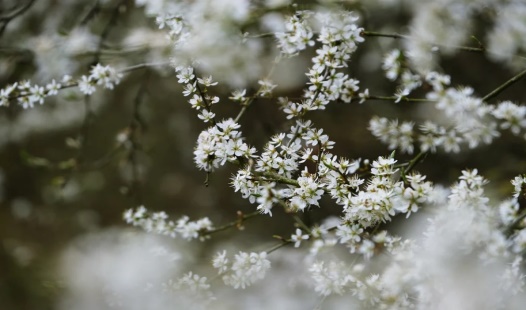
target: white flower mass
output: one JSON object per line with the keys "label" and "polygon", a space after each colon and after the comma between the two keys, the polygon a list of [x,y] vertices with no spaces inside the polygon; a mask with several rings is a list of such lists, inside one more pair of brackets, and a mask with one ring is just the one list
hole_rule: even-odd
{"label": "white flower mass", "polygon": [[[61,309],[504,309],[523,309],[526,302],[524,256],[526,252],[526,178],[519,163],[508,188],[492,188],[492,175],[481,169],[444,167],[444,174],[455,177],[454,184],[442,185],[445,181],[418,170],[423,160],[440,162],[439,156],[468,156],[470,151],[496,146],[501,136],[512,135],[523,150],[526,137],[526,105],[516,99],[489,101],[525,75],[523,54],[526,49],[526,5],[520,1],[461,0],[417,1],[353,1],[361,5],[344,5],[342,1],[315,1],[316,6],[299,1],[199,0],[190,1],[136,0],[137,11],[151,19],[149,33],[167,36],[163,51],[147,55],[152,62],[127,67],[118,62],[107,66],[102,56],[82,75],[50,78],[47,84],[25,79],[0,87],[0,110],[19,106],[22,114],[45,108],[48,97],[59,97],[66,89],[86,98],[116,92],[126,85],[128,72],[162,64],[178,83],[168,86],[177,90],[201,126],[193,150],[183,150],[211,187],[225,181],[247,206],[230,224],[217,221],[212,217],[172,216],[181,209],[159,210],[149,203],[132,205],[122,216],[130,229],[143,230],[88,239],[86,253],[70,247],[64,253],[64,283],[70,290],[57,306]],[[399,114],[372,109],[376,115],[365,121],[367,129],[351,137],[368,134],[377,139],[385,151],[369,158],[360,158],[358,146],[351,154],[340,152],[342,133],[319,127],[316,117],[341,106],[351,109],[376,100],[390,101]],[[519,73],[487,94],[473,86],[460,84],[441,67],[440,56],[451,57],[461,50],[478,51],[490,59]],[[377,33],[363,20],[381,8],[401,10],[405,7],[411,19],[405,33]],[[356,54],[369,52],[375,40],[400,40],[392,45],[374,45],[382,50],[372,69],[390,88],[379,92],[375,83],[360,78],[355,67]],[[267,130],[253,128],[245,118],[252,105],[261,104],[266,110],[272,103],[284,125]],[[288,94],[274,74],[274,68],[297,57],[304,66],[296,93]],[[85,27],[80,34],[68,41],[66,53],[77,55],[85,48],[97,46]],[[252,244],[248,219],[256,216],[264,222],[267,244]],[[137,149],[133,131],[119,135],[122,148]],[[287,232],[276,236],[274,223],[285,217],[293,219]],[[237,243],[219,242],[219,233],[228,229],[241,236]],[[227,168],[232,178],[209,182],[210,175]],[[418,117],[404,114],[408,105],[425,105]],[[479,19],[491,20],[473,40]],[[124,240],[125,246],[112,247],[113,238]],[[135,33],[132,42],[149,41]],[[44,62],[49,55],[42,53],[34,62]],[[250,135],[250,130],[259,130],[257,140]],[[480,39],[488,45],[471,46]],[[267,114],[256,112],[256,118],[265,118]],[[314,221],[311,214],[322,216]]]}

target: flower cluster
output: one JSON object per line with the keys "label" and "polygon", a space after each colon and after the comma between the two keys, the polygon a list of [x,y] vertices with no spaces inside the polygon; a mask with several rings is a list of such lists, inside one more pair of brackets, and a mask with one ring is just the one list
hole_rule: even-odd
{"label": "flower cluster", "polygon": [[[42,104],[44,103],[44,99],[48,96],[57,95],[62,86],[61,83],[57,83],[54,79],[53,81],[45,86],[33,85],[28,81],[12,84],[3,89],[0,90],[0,106],[8,106],[11,99],[17,98],[17,103],[25,109],[34,107],[35,103]],[[66,75],[62,80],[62,83],[67,84],[71,82],[71,77]]]}
{"label": "flower cluster", "polygon": [[315,42],[313,39],[314,34],[312,29],[306,20],[313,14],[308,11],[301,11],[290,17],[285,26],[286,32],[277,32],[275,35],[278,41],[278,46],[283,54],[292,56],[303,50],[308,46],[313,46]]}
{"label": "flower cluster", "polygon": [[227,119],[204,131],[199,135],[196,148],[194,152],[194,160],[198,168],[207,171],[212,171],[228,161],[233,162],[244,159],[245,160],[251,158],[256,151],[254,147],[249,147],[243,140],[239,131],[240,125],[236,123],[231,119]]}
{"label": "flower cluster", "polygon": [[214,298],[213,294],[210,291],[210,284],[207,283],[208,279],[192,272],[188,272],[181,277],[175,281],[173,281],[167,285],[171,290],[175,290],[177,292],[184,292],[186,296],[185,297],[186,299],[191,296],[196,298],[196,304],[202,304],[206,302],[211,302]]}
{"label": "flower cluster", "polygon": [[119,83],[122,77],[122,74],[118,72],[113,68],[109,66],[103,66],[100,64],[96,64],[91,70],[89,76],[82,76],[78,82],[78,86],[81,92],[87,95],[91,95],[96,89],[95,86],[97,85],[102,86],[107,89],[113,89],[115,85]]}
{"label": "flower cluster", "polygon": [[37,85],[33,85],[28,81],[21,82],[12,84],[0,90],[0,106],[7,106],[12,99],[17,99],[17,103],[25,109],[29,108],[33,108],[36,103],[43,104],[46,97],[57,95],[59,90],[70,87],[77,86],[82,93],[86,95],[92,95],[96,90],[96,86],[99,85],[107,89],[113,89],[115,85],[119,83],[123,75],[110,66],[103,66],[97,63],[91,70],[89,75],[84,75],[75,82],[70,75],[65,75],[58,84],[54,79],[49,83],[44,86]]}
{"label": "flower cluster", "polygon": [[267,252],[262,252],[258,253],[252,252],[253,253],[240,252],[234,256],[232,264],[228,263],[231,261],[226,256],[226,250],[220,253],[217,253],[213,260],[213,264],[214,268],[218,269],[218,273],[222,276],[224,283],[235,288],[240,288],[244,289],[247,287],[264,278],[271,265],[270,261],[267,258]]}
{"label": "flower cluster", "polygon": [[199,239],[204,240],[203,232],[210,231],[214,229],[212,222],[207,217],[191,222],[187,216],[183,216],[175,222],[169,219],[167,214],[163,211],[157,212],[150,212],[143,206],[141,206],[136,209],[129,209],[124,213],[123,217],[126,222],[127,223],[141,228],[148,232],[169,236],[173,238],[179,236],[186,240]]}
{"label": "flower cluster", "polygon": [[[362,306],[389,309],[412,308],[425,308],[442,305],[449,296],[460,294],[454,304],[459,307],[469,304],[468,295],[480,289],[491,288],[492,293],[484,298],[484,302],[495,306],[512,305],[519,300],[517,295],[525,285],[523,272],[519,266],[522,260],[521,254],[525,247],[521,234],[525,227],[524,219],[510,232],[502,227],[509,227],[510,223],[517,223],[512,219],[519,219],[517,214],[513,215],[505,210],[518,210],[514,201],[502,203],[500,209],[493,208],[484,194],[484,185],[488,182],[475,170],[463,172],[449,194],[436,192],[436,213],[428,222],[426,230],[422,237],[412,240],[389,236],[385,231],[377,234],[371,240],[375,242],[383,241],[385,245],[384,249],[392,255],[392,259],[382,268],[381,272],[364,264],[351,264],[340,261],[317,261],[311,265],[309,271],[314,289],[323,296],[352,292]],[[362,233],[358,226],[337,226],[336,235],[342,242],[359,241]],[[477,287],[467,286],[457,283],[463,276],[474,276],[483,281]],[[327,229],[322,229],[325,240],[329,238]],[[457,269],[471,266],[459,274]],[[494,285],[494,275],[498,275],[497,286]],[[462,238],[454,237],[462,234]],[[454,285],[449,287],[445,283]]]}
{"label": "flower cluster", "polygon": [[[414,143],[413,132],[414,122],[403,122],[399,124],[399,120],[390,120],[386,118],[374,116],[369,122],[369,129],[374,136],[378,138],[382,142],[388,144],[389,149],[398,149],[409,154],[412,154],[414,150]],[[422,146],[422,150],[427,149],[427,147]]]}
{"label": "flower cluster", "polygon": [[[303,99],[300,103],[290,101],[284,98],[283,110],[287,115],[288,119],[300,117],[309,111],[320,110],[324,110],[326,105],[330,102],[340,100],[348,104],[358,94],[359,86],[359,81],[348,76],[348,75],[338,71],[341,68],[347,67],[351,56],[357,48],[357,44],[364,41],[361,35],[363,28],[359,28],[356,24],[358,17],[351,12],[343,12],[336,14],[319,14],[316,16],[321,24],[321,30],[316,40],[323,45],[316,50],[317,55],[312,59],[313,65],[306,74],[309,79],[308,88],[304,92]],[[302,35],[303,28],[298,26],[288,35],[293,37]],[[294,52],[305,47],[303,44],[301,47],[293,48]],[[288,48],[283,53],[290,54]]]}
{"label": "flower cluster", "polygon": [[212,75],[231,85],[242,86],[258,77],[262,69],[258,61],[263,49],[259,41],[254,39],[249,41],[239,32],[239,27],[245,23],[249,22],[250,15],[254,8],[248,0],[201,0],[188,5],[181,3],[173,3],[168,7],[161,6],[157,12],[158,16],[156,19],[160,29],[167,29],[168,37],[173,46],[173,52],[171,60],[175,67],[183,65],[194,64],[202,71]]}
{"label": "flower cluster", "polygon": [[315,288],[314,286],[315,291],[324,296],[327,296],[331,294],[343,294],[349,283],[353,282],[354,278],[350,274],[345,272],[346,267],[344,263],[331,261],[327,264],[321,260],[320,262],[315,262],[309,269]]}
{"label": "flower cluster", "polygon": [[489,44],[488,49],[492,52],[489,56],[499,60],[506,60],[513,64],[514,64],[513,58],[518,52],[523,51],[526,46],[526,42],[523,36],[525,31],[526,23],[524,18],[526,17],[526,9],[519,1],[509,1],[511,2],[501,4],[498,17],[491,32],[488,33],[488,40]]}
{"label": "flower cluster", "polygon": [[[416,143],[420,144],[419,149],[423,152],[436,152],[439,147],[446,152],[458,153],[464,144],[471,148],[475,148],[481,144],[491,144],[495,138],[500,136],[499,128],[504,130],[508,129],[515,135],[521,134],[526,126],[526,108],[509,101],[503,101],[495,107],[487,104],[480,98],[474,96],[474,90],[468,87],[458,88],[447,87],[450,83],[450,77],[436,72],[430,72],[425,77],[425,83],[432,87],[432,91],[428,92],[427,98],[434,103],[435,109],[441,113],[446,125],[440,125],[430,119],[418,126],[420,132],[416,132],[414,123],[407,121],[403,122],[375,116],[370,120],[369,129],[373,135],[388,145],[389,149],[398,149],[409,154],[413,153]],[[391,53],[386,59],[384,64],[388,77],[394,76],[394,68],[399,68],[391,62]],[[415,82],[403,87],[404,97],[415,87],[421,86]]]}
{"label": "flower cluster", "polygon": [[317,201],[321,199],[321,195],[325,192],[316,181],[313,176],[307,173],[303,173],[305,174],[297,179],[299,186],[293,190],[291,194],[290,205],[291,210],[296,211],[305,211],[306,208],[312,205],[320,206]]}
{"label": "flower cluster", "polygon": [[[193,108],[199,111],[198,117],[206,123],[209,122],[215,123],[215,115],[211,110],[211,106],[219,102],[219,97],[208,95],[208,89],[210,86],[214,86],[218,84],[217,82],[213,82],[211,76],[204,78],[197,78],[194,74],[194,69],[191,67],[176,67],[178,82],[184,85],[183,95],[188,97],[190,97],[189,102]],[[203,89],[199,88],[203,86]]]}
{"label": "flower cluster", "polygon": [[501,121],[499,127],[502,129],[509,129],[513,134],[518,135],[526,126],[526,106],[520,106],[510,101],[504,101],[499,103],[497,107],[491,112],[496,119]]}

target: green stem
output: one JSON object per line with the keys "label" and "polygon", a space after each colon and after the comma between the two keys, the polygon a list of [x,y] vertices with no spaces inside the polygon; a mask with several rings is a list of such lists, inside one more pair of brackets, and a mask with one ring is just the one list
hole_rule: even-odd
{"label": "green stem", "polygon": [[[407,40],[412,38],[409,36],[396,33],[385,33],[370,31],[362,31],[362,35],[370,37],[384,37],[389,38]],[[487,52],[484,48],[480,47],[456,46],[448,46],[429,42],[430,45],[440,47],[451,48],[463,51],[481,53]]]}
{"label": "green stem", "polygon": [[418,154],[410,161],[409,162],[407,166],[404,170],[404,174],[408,174],[413,168],[427,156],[427,152],[421,152]]}
{"label": "green stem", "polygon": [[526,76],[526,70],[524,70],[519,73],[504,83],[488,94],[484,97],[482,99],[483,101],[487,101],[491,99],[499,94],[507,88],[521,79],[525,74]]}
{"label": "green stem", "polygon": [[259,175],[268,178],[273,179],[270,181],[276,181],[280,183],[285,184],[296,186],[296,187],[300,185],[299,184],[296,180],[281,176],[281,175],[275,173],[269,172],[257,172],[256,175]]}
{"label": "green stem", "polygon": [[[398,98],[394,96],[369,96],[365,99],[368,100],[379,100],[396,101]],[[424,98],[410,98],[404,97],[399,101],[414,102],[435,102],[435,100],[428,99]],[[362,98],[356,97],[356,99],[360,99]]]}
{"label": "green stem", "polygon": [[292,241],[290,240],[282,240],[282,242],[281,243],[274,246],[270,249],[266,251],[264,251],[268,254],[269,254],[283,247],[292,243]]}
{"label": "green stem", "polygon": [[408,39],[411,37],[404,35],[403,35],[396,33],[383,33],[371,31],[362,31],[362,35],[370,37],[384,37],[398,39]]}
{"label": "green stem", "polygon": [[244,215],[239,211],[237,215],[241,215],[236,220],[221,226],[212,230],[205,231],[201,232],[202,237],[203,236],[210,235],[218,232],[227,230],[233,227],[237,226],[239,227],[242,223],[251,218],[262,214],[258,211]]}

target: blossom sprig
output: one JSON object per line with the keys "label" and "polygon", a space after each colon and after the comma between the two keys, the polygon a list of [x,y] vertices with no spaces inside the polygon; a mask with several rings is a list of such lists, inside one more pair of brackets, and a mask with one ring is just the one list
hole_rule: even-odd
{"label": "blossom sprig", "polygon": [[247,160],[253,157],[256,152],[255,148],[249,146],[244,142],[239,129],[240,125],[231,119],[227,119],[220,122],[204,131],[202,131],[198,138],[197,145],[194,152],[194,160],[198,168],[210,172],[227,162],[235,162],[242,158]]}
{"label": "blossom sprig", "polygon": [[495,118],[501,121],[499,127],[502,129],[509,129],[514,135],[518,135],[526,126],[526,106],[516,104],[510,101],[501,101],[498,105],[491,113]]}
{"label": "blossom sprig", "polygon": [[345,197],[338,197],[337,203],[343,205],[344,209],[344,221],[348,223],[357,223],[364,228],[371,227],[383,222],[390,221],[391,217],[399,213],[405,213],[408,217],[411,212],[416,212],[420,206],[431,203],[429,196],[433,189],[432,184],[425,181],[425,177],[418,174],[414,174],[405,178],[410,181],[407,185],[404,181],[398,181],[394,176],[397,171],[395,167],[396,160],[391,157],[388,158],[380,157],[371,164],[371,177],[364,188],[357,189],[355,193],[351,192]]}
{"label": "blossom sprig", "polygon": [[168,236],[173,238],[180,237],[186,240],[198,239],[203,240],[210,236],[205,232],[214,230],[214,226],[207,216],[196,221],[190,221],[188,216],[183,216],[176,221],[170,220],[168,216],[164,211],[154,212],[148,211],[144,206],[140,206],[135,209],[130,209],[124,212],[123,217],[126,223],[139,227],[145,230],[145,231]]}
{"label": "blossom sprig", "polygon": [[[412,122],[403,122],[399,124],[398,120],[390,120],[380,117],[373,117],[370,122],[369,129],[375,136],[388,145],[389,149],[398,149],[409,154],[414,151],[416,141],[420,142],[420,150],[424,152],[436,152],[439,147],[448,153],[458,153],[465,144],[472,149],[482,144],[491,144],[493,140],[501,135],[499,129],[504,130],[509,129],[515,136],[523,133],[526,126],[526,107],[509,101],[502,101],[495,107],[484,102],[489,95],[482,98],[475,97],[473,88],[468,87],[450,88],[450,77],[436,72],[429,72],[425,77],[425,82],[432,87],[432,91],[428,92],[426,96],[434,104],[436,109],[442,113],[449,123],[446,127],[428,120],[419,126],[420,133],[413,129],[414,125]],[[402,99],[414,88],[423,84],[416,75],[407,74],[410,87],[403,88],[398,99]],[[524,75],[526,72],[522,72],[496,89],[497,90],[507,87]]]}
{"label": "blossom sprig", "polygon": [[318,202],[321,198],[325,191],[322,187],[317,181],[314,176],[303,170],[302,176],[297,179],[299,186],[293,190],[289,190],[290,197],[290,207],[292,211],[305,211],[309,207],[313,205],[319,206]]}
{"label": "blossom sprig", "polygon": [[[392,259],[380,272],[368,273],[367,265],[360,263],[352,265],[341,261],[317,259],[309,270],[315,291],[324,296],[351,292],[357,296],[361,304],[378,307],[385,305],[400,305],[404,308],[409,308],[415,305],[433,305],[443,294],[435,290],[437,278],[434,273],[442,273],[447,270],[449,277],[454,276],[458,269],[444,269],[449,264],[464,266],[468,262],[482,266],[485,273],[488,268],[494,268],[501,262],[496,259],[503,259],[507,262],[502,280],[503,286],[499,286],[497,296],[509,293],[512,297],[525,287],[525,279],[523,270],[517,267],[526,248],[524,226],[519,227],[508,237],[499,229],[501,217],[497,216],[498,209],[490,207],[484,193],[484,185],[488,182],[475,170],[462,172],[457,183],[452,186],[450,194],[446,201],[441,202],[436,215],[429,222],[420,244],[414,240],[391,236],[385,230],[368,237],[361,230],[360,226],[353,224],[341,224],[333,231],[341,243],[354,245],[354,252],[363,254],[369,258],[381,247],[390,252]],[[319,239],[313,242],[313,248],[319,248],[325,238],[330,239],[327,229],[322,229],[323,233],[317,235]],[[448,252],[443,252],[440,247],[448,246]],[[429,255],[420,256],[427,251],[432,251]],[[461,233],[464,238],[453,238]],[[502,206],[500,210],[500,215],[506,207]],[[457,251],[453,256],[451,250]],[[509,206],[517,205],[505,203]]]}
{"label": "blossom sprig", "polygon": [[[505,234],[510,235],[515,231],[519,229],[523,230],[526,226],[526,213],[523,204],[526,186],[526,175],[519,175],[510,181],[514,188],[513,197],[502,202],[499,207],[499,215],[502,223],[505,228]],[[521,233],[522,236],[525,233]]]}
{"label": "blossom sprig", "polygon": [[397,103],[404,99],[415,89],[422,85],[422,76],[418,74],[413,74],[410,68],[408,68],[404,52],[398,49],[394,49],[385,55],[383,60],[382,69],[384,69],[387,78],[392,81],[399,80],[399,85],[395,95],[395,103]]}
{"label": "blossom sprig", "polygon": [[255,170],[259,172],[275,172],[283,175],[290,178],[298,170],[300,157],[298,153],[301,147],[299,139],[297,139],[286,141],[286,133],[281,133],[272,137],[265,147],[264,151],[256,162]]}
{"label": "blossom sprig", "polygon": [[348,199],[352,194],[353,190],[355,193],[364,182],[356,173],[360,166],[360,160],[349,161],[349,160],[330,153],[323,153],[320,157],[318,168],[318,175],[325,189],[335,201],[338,205],[345,205]]}
{"label": "blossom sprig", "polygon": [[516,176],[511,182],[514,187],[514,197],[517,198],[522,194],[525,194],[526,182],[526,175],[519,175],[521,176]]}
{"label": "blossom sprig", "polygon": [[[3,89],[0,90],[0,106],[8,106],[11,100],[16,98],[18,104],[22,106],[24,109],[33,108],[36,103],[43,104],[46,97],[56,95],[61,88],[63,88],[62,84],[53,80],[45,86],[33,85],[28,81],[12,84]],[[61,82],[67,84],[71,82],[71,77],[65,75]]]}
{"label": "blossom sprig", "polygon": [[184,86],[183,96],[190,97],[188,101],[193,108],[199,111],[198,118],[202,120],[206,123],[216,124],[215,115],[211,110],[211,106],[219,102],[220,98],[216,96],[212,96],[208,94],[209,87],[217,85],[219,83],[213,81],[211,76],[201,78],[196,76],[193,67],[178,66],[174,69],[177,73],[178,82]]}
{"label": "blossom sprig", "polygon": [[[278,187],[276,182],[257,177],[257,172],[252,172],[250,166],[240,170],[233,178],[232,184],[236,191],[240,191],[244,197],[252,203],[259,203],[257,209],[262,213],[271,215],[273,205],[289,201],[285,208],[290,212],[307,211],[310,206],[319,206],[318,202],[325,193],[329,192],[336,203],[343,206],[344,216],[342,222],[336,230],[343,241],[350,248],[352,253],[357,252],[361,253],[367,257],[372,257],[376,248],[385,246],[384,244],[376,245],[380,239],[385,243],[386,238],[362,238],[366,230],[379,224],[390,220],[395,214],[402,213],[408,217],[413,213],[418,211],[420,207],[433,202],[430,197],[433,190],[432,184],[425,180],[425,176],[415,173],[403,177],[404,181],[398,181],[393,177],[399,170],[395,167],[396,161],[392,156],[387,158],[380,157],[370,165],[370,171],[371,177],[366,186],[362,189],[363,180],[355,174],[360,166],[359,160],[352,162],[329,153],[323,153],[320,157],[319,169],[317,173],[311,174],[306,170],[296,179],[297,183],[286,183],[287,187]],[[301,241],[297,235],[285,243]],[[355,231],[354,237],[349,237],[349,228]],[[271,141],[278,142],[282,136],[277,136]]]}
{"label": "blossom sprig", "polygon": [[[343,12],[335,15],[329,14],[320,14],[316,16],[322,24],[320,32],[316,40],[323,45],[315,51],[317,55],[312,59],[313,65],[306,74],[309,79],[308,87],[304,92],[301,102],[296,102],[285,100],[285,104],[282,104],[282,108],[288,119],[303,117],[307,111],[324,110],[326,105],[333,101],[340,100],[348,104],[358,94],[359,88],[359,81],[348,76],[348,75],[338,71],[340,69],[348,66],[351,56],[357,48],[357,44],[364,41],[361,35],[363,29],[358,27],[356,24],[358,17],[351,12]],[[286,54],[291,54],[286,49],[281,51]],[[305,48],[305,46],[301,46],[300,50]],[[294,52],[299,51],[294,48]]]}
{"label": "blossom sprig", "polygon": [[314,34],[312,29],[308,23],[308,18],[312,17],[312,13],[308,11],[299,11],[293,16],[291,16],[285,25],[286,32],[279,32],[275,34],[278,41],[278,46],[283,54],[291,56],[297,55],[300,51],[305,49],[308,46],[313,46],[315,42],[313,39]]}
{"label": "blossom sprig", "polygon": [[387,78],[392,81],[396,80],[401,74],[403,66],[404,57],[403,52],[398,49],[394,49],[387,53],[384,57],[382,65],[382,69],[384,70]]}
{"label": "blossom sprig", "polygon": [[[431,184],[424,181],[425,177],[415,174],[408,177],[402,175],[404,182],[395,182],[392,177],[398,170],[395,166],[396,161],[392,157],[386,158],[380,157],[371,164],[370,171],[372,177],[365,191],[360,188],[365,181],[355,174],[360,166],[360,160],[351,162],[328,152],[333,144],[322,131],[312,128],[309,122],[297,122],[296,126],[292,126],[289,135],[279,134],[271,138],[260,157],[254,161],[256,165],[250,165],[240,170],[232,179],[232,185],[236,191],[240,191],[243,197],[258,205],[257,209],[270,216],[273,205],[287,203],[289,212],[305,211],[311,206],[319,206],[318,202],[325,193],[329,193],[335,201],[349,211],[346,216],[348,220],[360,222],[365,227],[389,220],[391,216],[401,212],[408,215],[418,210],[419,206],[427,202],[427,195],[431,189]],[[293,177],[298,171],[298,163],[312,160],[317,166],[316,171],[310,172],[305,168],[298,177]],[[312,154],[312,149],[306,148],[301,158],[297,155],[301,148],[300,139],[305,139],[307,147],[321,145],[320,154]],[[276,177],[267,178],[273,174],[285,176],[286,181]],[[362,204],[368,206],[359,213]]]}
{"label": "blossom sprig", "polygon": [[298,181],[281,176],[270,172],[262,172],[252,171],[250,166],[249,166],[239,170],[232,178],[231,184],[235,192],[240,192],[243,198],[248,199],[250,203],[256,203],[258,204],[257,208],[258,212],[272,216],[272,210],[274,205],[278,204],[285,205],[286,199],[290,197],[290,189],[278,186],[277,182],[284,184],[298,186]]}
{"label": "blossom sprig", "polygon": [[59,90],[72,87],[78,86],[80,92],[86,95],[92,95],[96,90],[98,85],[108,89],[113,89],[115,85],[119,84],[123,74],[112,67],[108,65],[104,66],[99,63],[90,69],[90,74],[81,76],[77,81],[73,80],[71,76],[67,75],[63,76],[60,83],[53,79],[52,81],[44,86],[37,85],[33,85],[28,81],[18,82],[10,85],[5,88],[0,90],[0,106],[5,106],[9,105],[10,101],[16,99],[18,104],[25,109],[29,108],[33,108],[35,104],[43,104],[46,97],[57,95]]}
{"label": "blossom sprig", "polygon": [[164,12],[157,17],[159,28],[165,30],[168,38],[173,47],[172,58],[173,67],[191,63],[198,70],[211,74],[223,82],[236,87],[246,86],[247,80],[254,81],[262,70],[259,64],[260,57],[263,53],[261,46],[256,44],[250,44],[242,33],[244,25],[249,23],[252,14],[256,7],[244,1],[214,1],[202,2],[190,5],[175,4],[171,9]]}

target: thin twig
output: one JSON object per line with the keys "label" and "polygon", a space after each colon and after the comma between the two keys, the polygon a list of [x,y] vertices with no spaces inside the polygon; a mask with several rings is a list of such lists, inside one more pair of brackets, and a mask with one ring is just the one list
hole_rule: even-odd
{"label": "thin twig", "polygon": [[282,240],[282,242],[276,245],[269,249],[270,250],[264,251],[268,254],[269,254],[283,247],[292,243],[292,240]]}
{"label": "thin twig", "polygon": [[100,6],[100,0],[95,0],[95,1],[92,7],[89,9],[84,18],[81,19],[80,25],[84,25],[86,24],[99,13],[101,9]]}
{"label": "thin twig", "polygon": [[482,98],[483,101],[487,101],[491,99],[499,94],[507,88],[518,81],[523,77],[526,75],[526,70],[524,70],[519,73],[504,83],[488,94]]}
{"label": "thin twig", "polygon": [[[89,128],[94,116],[91,106],[90,96],[86,95],[84,97],[84,107],[85,105],[84,118],[80,130],[77,136],[77,140],[79,144],[75,157],[73,159],[75,163],[75,168],[79,166],[83,165],[84,157],[85,152],[84,151],[88,141],[89,133]],[[71,169],[68,174],[61,186],[63,191],[72,179],[75,173],[76,169]]]}
{"label": "thin twig", "polygon": [[[144,63],[135,65],[119,70],[118,72],[123,74],[142,69],[151,67],[160,66],[165,66],[170,64],[170,62],[161,62],[157,63]],[[76,87],[78,86],[78,82],[71,82],[62,86],[57,90],[61,90]],[[19,94],[17,95],[11,96],[10,95],[9,100],[14,99],[21,98],[19,97],[29,96],[28,94],[24,94],[24,95]]]}
{"label": "thin twig", "polygon": [[127,73],[133,71],[134,71],[145,68],[160,66],[165,66],[170,64],[170,62],[160,62],[156,63],[143,63],[131,66],[120,70],[119,72],[122,73]]}
{"label": "thin twig", "polygon": [[0,16],[0,23],[4,23],[0,27],[0,36],[3,34],[8,24],[15,18],[21,15],[27,11],[34,4],[35,0],[29,0],[26,4],[20,7],[19,9],[15,10],[10,14],[8,14],[4,16]]}
{"label": "thin twig", "polygon": [[[364,100],[377,100],[394,101],[398,101],[396,100],[407,102],[436,102],[436,100],[429,99],[423,98],[415,98],[403,97],[399,100],[400,99],[395,96],[366,96],[368,97]],[[361,99],[360,97],[356,97],[352,99]]]}
{"label": "thin twig", "polygon": [[407,182],[406,176],[414,169],[414,168],[417,164],[424,160],[428,153],[426,152],[420,152],[403,167],[402,168],[401,173],[401,177],[406,184]]}
{"label": "thin twig", "polygon": [[[197,75],[197,74],[194,70],[194,81],[197,90],[202,99],[205,106],[205,109],[209,112],[211,112],[211,107],[205,95],[205,90],[203,90],[200,86]],[[212,125],[216,125],[215,117],[210,120]]]}
{"label": "thin twig", "polygon": [[[263,87],[263,85],[261,85],[255,95],[251,97],[246,99],[240,111],[236,117],[235,116],[234,122],[238,123],[241,118],[247,110],[250,105],[256,100]],[[276,57],[271,68],[266,76],[267,80],[272,74],[277,64],[280,60],[281,59],[278,55],[278,57]]]}
{"label": "thin twig", "polygon": [[233,227],[235,227],[240,228],[245,221],[251,218],[261,215],[262,214],[258,211],[253,212],[248,214],[244,214],[240,211],[238,211],[238,217],[236,220],[226,224],[214,229],[205,231],[200,233],[203,236],[210,235],[215,233],[227,230]]}
{"label": "thin twig", "polygon": [[[385,33],[370,31],[362,31],[362,35],[370,37],[384,37],[388,38],[408,40],[412,38],[408,35],[404,35],[396,33]],[[450,46],[438,44],[430,42],[428,44],[432,46],[443,47],[450,49],[451,48],[463,51],[481,53],[483,53],[487,51],[482,47],[455,46]]]}
{"label": "thin twig", "polygon": [[145,124],[140,114],[140,108],[147,91],[147,85],[149,74],[147,71],[134,100],[133,111],[133,116],[129,126],[130,131],[128,140],[130,143],[131,148],[128,155],[129,161],[132,167],[131,193],[135,198],[136,205],[142,205],[143,203],[142,199],[141,182],[138,158],[139,152],[142,148],[140,141],[140,135],[145,128]]}
{"label": "thin twig", "polygon": [[275,181],[284,184],[292,185],[297,187],[299,184],[297,180],[291,179],[280,175],[276,173],[268,172],[255,172],[255,175],[259,175],[271,179],[265,181]]}
{"label": "thin twig", "polygon": [[94,56],[93,66],[94,65],[98,63],[99,63],[100,59],[101,52],[104,42],[107,38],[112,28],[116,24],[119,13],[120,14],[121,10],[121,6],[125,5],[126,1],[127,0],[121,0],[113,9],[110,17],[107,23],[99,37],[99,40],[98,45],[96,50],[97,52]]}
{"label": "thin twig", "polygon": [[408,36],[396,33],[383,33],[371,31],[362,31],[362,35],[370,37],[384,37],[398,39],[409,39],[410,37]]}
{"label": "thin twig", "polygon": [[419,152],[414,158],[408,162],[408,166],[404,169],[405,174],[409,173],[412,169],[426,157],[428,153],[426,152]]}

